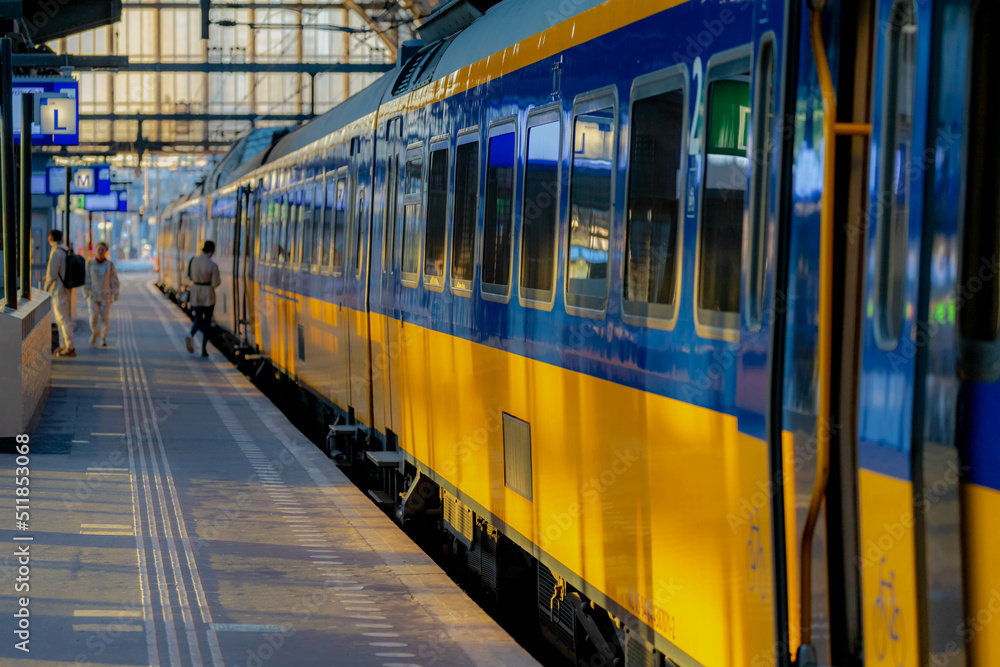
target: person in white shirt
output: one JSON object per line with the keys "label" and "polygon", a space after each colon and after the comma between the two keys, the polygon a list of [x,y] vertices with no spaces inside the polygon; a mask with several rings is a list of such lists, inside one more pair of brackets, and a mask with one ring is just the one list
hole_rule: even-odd
{"label": "person in white shirt", "polygon": [[221,278],[218,266],[212,259],[215,249],[214,241],[206,241],[203,246],[202,254],[191,259],[188,268],[188,276],[192,283],[190,290],[189,304],[193,309],[195,317],[190,333],[186,338],[186,346],[189,353],[194,353],[193,338],[197,331],[201,329],[203,336],[201,357],[208,357],[207,347],[216,301],[215,288],[221,284]]}
{"label": "person in white shirt", "polygon": [[57,357],[75,357],[73,322],[71,318],[70,299],[71,290],[62,285],[65,275],[68,247],[62,243],[62,232],[56,228],[49,232],[48,241],[52,248],[50,255],[43,289],[51,295],[53,311],[60,338],[60,347],[54,352]]}
{"label": "person in white shirt", "polygon": [[90,324],[92,331],[90,343],[94,345],[100,336],[101,340],[101,347],[107,347],[107,340],[109,328],[110,305],[118,300],[120,285],[115,265],[108,257],[109,247],[104,241],[98,243],[95,249],[95,257],[91,258],[87,263],[86,281],[84,287],[84,293],[89,302],[90,308]]}

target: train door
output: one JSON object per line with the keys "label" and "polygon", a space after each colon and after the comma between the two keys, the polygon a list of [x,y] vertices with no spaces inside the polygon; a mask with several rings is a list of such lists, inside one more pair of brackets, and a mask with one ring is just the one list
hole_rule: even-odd
{"label": "train door", "polygon": [[175,288],[179,294],[184,291],[187,282],[186,269],[187,263],[184,257],[187,247],[188,223],[188,215],[183,211],[178,213],[174,250],[175,255],[174,260],[174,281]]}
{"label": "train door", "polygon": [[395,296],[393,291],[394,279],[398,270],[396,265],[397,207],[400,179],[400,159],[402,118],[393,118],[386,125],[384,142],[379,142],[377,155],[383,156],[377,161],[386,165],[383,184],[384,200],[381,215],[381,269],[377,275],[372,275],[372,299],[373,327],[377,326],[379,330],[373,334],[373,346],[376,339],[380,340],[380,351],[376,354],[373,348],[373,409],[382,413],[375,416],[375,426],[385,434],[385,446],[391,449],[395,443],[391,441],[390,433],[395,433],[393,415],[392,366],[393,350],[399,349],[396,321],[394,310]]}
{"label": "train door", "polygon": [[260,188],[253,188],[247,184],[244,200],[243,218],[244,222],[242,253],[243,261],[240,276],[242,299],[240,305],[240,315],[242,322],[242,344],[249,349],[255,349],[256,345],[254,338],[255,326],[254,322],[255,304],[255,268],[261,252],[261,230],[260,217],[261,207]]}
{"label": "train door", "polygon": [[362,137],[352,139],[349,179],[353,185],[352,190],[353,197],[349,211],[345,269],[343,279],[346,310],[348,363],[348,402],[356,420],[366,426],[371,426],[370,361],[367,292],[368,281],[366,255],[369,245],[370,223],[369,191],[371,187],[370,168],[366,143]]}
{"label": "train door", "polygon": [[232,331],[238,338],[242,338],[241,333],[241,287],[240,278],[243,253],[243,234],[244,222],[243,218],[244,208],[244,189],[242,185],[236,189],[235,207],[233,211],[233,225],[231,229],[230,247],[231,267],[230,278],[233,309],[232,314]]}
{"label": "train door", "polygon": [[[963,639],[953,634],[962,621],[961,558],[957,468],[958,458],[953,437],[942,438],[935,414],[926,410],[928,397],[935,395],[934,380],[926,372],[936,344],[929,332],[929,294],[926,280],[932,253],[924,240],[933,238],[932,218],[925,216],[936,153],[930,93],[935,6],[915,0],[875,0],[873,40],[871,143],[868,162],[867,213],[859,240],[864,243],[863,313],[860,319],[860,364],[857,382],[857,484],[859,527],[857,562],[861,580],[860,610],[865,665],[890,667],[926,665],[932,656],[944,655],[947,644],[960,647]],[[935,664],[964,665],[961,649]],[[955,479],[947,483],[953,467]]]}
{"label": "train door", "polygon": [[[936,90],[938,155],[933,217],[938,226],[931,261],[929,319],[936,327],[932,341],[948,340],[952,334],[957,344],[957,378],[951,376],[951,359],[943,354],[929,356],[927,417],[941,413],[940,405],[950,407],[952,402],[939,399],[957,381],[957,419],[940,420],[942,433],[957,432],[955,443],[960,454],[964,617],[953,626],[947,639],[957,644],[959,631],[967,645],[969,666],[1000,665],[1000,543],[996,526],[1000,512],[1000,434],[996,426],[1000,397],[1000,259],[1000,134],[996,120],[996,84],[1000,71],[1000,43],[996,38],[996,27],[1000,21],[1000,4],[992,0],[973,2],[948,2],[948,24],[941,27],[938,71],[949,73],[937,79],[941,89]],[[954,478],[953,469],[941,476],[950,491]],[[958,173],[964,174],[964,190],[955,186]],[[949,240],[958,236],[957,258]]]}

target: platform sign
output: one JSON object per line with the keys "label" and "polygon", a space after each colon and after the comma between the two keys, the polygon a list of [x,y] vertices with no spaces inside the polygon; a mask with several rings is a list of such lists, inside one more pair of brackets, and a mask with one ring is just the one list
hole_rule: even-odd
{"label": "platform sign", "polygon": [[32,125],[32,140],[34,145],[79,145],[78,82],[70,77],[15,77],[13,87],[13,126],[15,143],[20,143],[21,117],[21,93],[28,92],[34,94],[34,121]]}
{"label": "platform sign", "polygon": [[31,194],[35,194],[46,195],[46,174],[41,172],[31,174]]}
{"label": "platform sign", "polygon": [[113,211],[115,212],[119,210],[119,193],[113,192],[107,195],[99,194],[85,195],[83,208],[89,211],[95,212],[99,211],[106,212]]}
{"label": "platform sign", "polygon": [[[111,170],[109,166],[96,166],[92,167],[72,167],[70,194],[98,194],[105,195],[111,193]],[[65,167],[47,167],[47,194],[54,196],[64,194],[65,186]]]}
{"label": "platform sign", "polygon": [[118,212],[128,212],[128,204],[127,191],[123,190],[117,193],[118,197]]}

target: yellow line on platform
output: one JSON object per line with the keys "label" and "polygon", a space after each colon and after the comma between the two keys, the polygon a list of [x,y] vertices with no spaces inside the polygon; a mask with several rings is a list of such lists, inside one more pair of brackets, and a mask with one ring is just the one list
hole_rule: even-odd
{"label": "yellow line on platform", "polygon": [[125,468],[108,468],[92,467],[88,467],[88,471],[102,472],[127,473],[130,471]]}
{"label": "yellow line on platform", "polygon": [[117,610],[113,609],[93,610],[74,610],[73,617],[103,617],[126,618],[143,618],[145,614],[140,610]]}
{"label": "yellow line on platform", "polygon": [[132,525],[118,524],[81,524],[81,529],[100,529],[123,530],[132,531]]}
{"label": "yellow line on platform", "polygon": [[91,436],[99,436],[114,437],[125,436],[125,433],[100,433],[94,432],[96,433],[91,433]]}
{"label": "yellow line on platform", "polygon": [[135,535],[131,532],[98,531],[85,531],[81,530],[79,534],[84,535],[92,535],[115,536],[132,536]]}
{"label": "yellow line on platform", "polygon": [[93,408],[112,409],[123,409],[123,405],[109,404],[96,404],[92,406]]}
{"label": "yellow line on platform", "polygon": [[93,632],[114,630],[120,632],[139,632],[143,631],[144,627],[140,625],[113,623],[103,624],[73,624],[71,628],[75,631],[86,631]]}

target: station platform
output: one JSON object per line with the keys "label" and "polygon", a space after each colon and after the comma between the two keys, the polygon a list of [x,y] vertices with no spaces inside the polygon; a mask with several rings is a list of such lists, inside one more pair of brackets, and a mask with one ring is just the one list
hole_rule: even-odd
{"label": "station platform", "polygon": [[[18,609],[18,597],[30,597],[30,653],[15,647],[19,639],[8,632],[0,647],[0,665],[178,665],[233,667],[340,665],[527,665],[538,664],[496,624],[213,347],[209,359],[187,354],[183,339],[190,322],[153,287],[151,274],[122,274],[122,300],[113,307],[109,348],[90,347],[83,312],[77,317],[77,358],[53,360],[51,393],[30,441],[30,516],[26,529],[15,530],[15,456],[3,454],[1,495],[9,517],[0,524],[0,590],[5,618]],[[28,546],[30,592],[16,592],[19,565],[16,550]]]}

